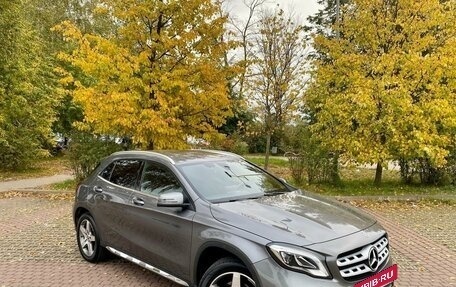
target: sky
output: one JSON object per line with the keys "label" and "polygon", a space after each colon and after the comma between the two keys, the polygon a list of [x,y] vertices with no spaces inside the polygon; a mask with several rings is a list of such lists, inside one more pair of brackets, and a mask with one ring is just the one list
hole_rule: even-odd
{"label": "sky", "polygon": [[[291,9],[296,16],[304,22],[308,16],[313,14],[318,11],[319,7],[317,0],[269,0],[267,6],[272,8],[278,4],[286,11]],[[230,0],[230,4],[232,13],[238,17],[243,18],[246,16],[247,10],[243,4],[243,0]]]}

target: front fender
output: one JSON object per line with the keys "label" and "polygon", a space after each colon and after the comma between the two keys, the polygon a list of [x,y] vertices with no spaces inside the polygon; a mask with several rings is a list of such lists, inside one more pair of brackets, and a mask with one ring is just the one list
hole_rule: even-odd
{"label": "front fender", "polygon": [[254,278],[257,283],[258,275],[254,267],[254,264],[269,257],[268,253],[265,246],[269,241],[265,239],[240,230],[229,230],[233,228],[225,225],[223,229],[219,228],[205,228],[201,226],[194,228],[192,255],[194,259],[191,266],[192,274],[191,282],[195,282],[197,285],[198,277],[198,265],[204,251],[213,247],[221,249],[232,254],[242,261]]}

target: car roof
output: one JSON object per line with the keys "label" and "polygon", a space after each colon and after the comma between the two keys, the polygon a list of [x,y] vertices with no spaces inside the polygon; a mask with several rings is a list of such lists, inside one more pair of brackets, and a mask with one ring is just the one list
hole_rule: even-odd
{"label": "car roof", "polygon": [[159,158],[163,160],[167,161],[172,164],[176,165],[193,162],[214,161],[219,160],[242,159],[242,157],[236,154],[230,152],[215,150],[210,150],[197,149],[193,150],[163,150],[143,151],[139,150],[129,151],[123,151],[112,154],[115,158],[120,158],[124,156],[130,157],[153,158]]}

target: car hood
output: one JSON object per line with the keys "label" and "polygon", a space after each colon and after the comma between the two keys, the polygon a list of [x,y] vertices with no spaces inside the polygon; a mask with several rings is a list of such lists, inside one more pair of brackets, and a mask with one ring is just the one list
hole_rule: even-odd
{"label": "car hood", "polygon": [[211,204],[211,212],[216,220],[244,230],[273,241],[290,243],[302,246],[328,241],[354,233],[372,226],[376,221],[367,215],[346,205],[305,192],[299,190],[280,195],[264,197],[255,199],[215,204]]}

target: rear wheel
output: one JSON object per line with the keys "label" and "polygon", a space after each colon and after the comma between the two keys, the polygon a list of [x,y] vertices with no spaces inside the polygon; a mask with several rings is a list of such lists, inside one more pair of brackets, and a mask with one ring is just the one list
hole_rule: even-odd
{"label": "rear wheel", "polygon": [[101,261],[105,259],[107,254],[107,250],[100,245],[100,239],[96,229],[96,226],[92,217],[89,213],[85,213],[79,218],[77,226],[77,238],[79,250],[83,258],[88,261],[94,263]]}
{"label": "rear wheel", "polygon": [[223,258],[217,261],[210,266],[206,271],[202,277],[200,281],[199,287],[254,287],[256,286],[255,282],[250,274],[248,270],[239,260],[232,258]]}

